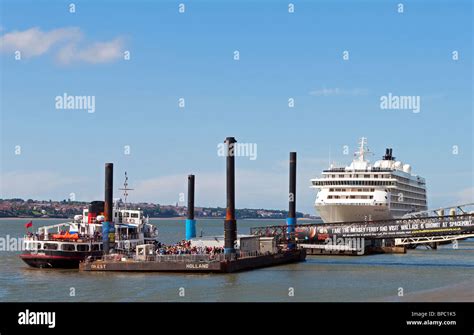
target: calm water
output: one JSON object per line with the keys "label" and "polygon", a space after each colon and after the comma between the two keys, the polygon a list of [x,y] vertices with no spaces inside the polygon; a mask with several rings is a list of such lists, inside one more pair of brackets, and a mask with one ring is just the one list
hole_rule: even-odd
{"label": "calm water", "polygon": [[[450,246],[443,246],[436,250],[414,249],[403,255],[379,255],[358,257],[340,256],[308,256],[307,262],[233,274],[213,274],[195,275],[150,273],[146,274],[132,273],[102,273],[80,272],[76,270],[45,270],[30,268],[18,258],[18,252],[0,251],[0,301],[358,301],[393,300],[399,287],[403,287],[405,294],[434,289],[472,280],[474,276],[474,240],[459,242],[459,247],[456,251]],[[174,242],[184,237],[184,222],[177,220],[153,220],[159,228],[162,241],[168,243]],[[25,219],[0,220],[0,238],[9,235],[13,237],[23,236]],[[223,234],[223,220],[200,220],[196,231],[204,230],[204,235]],[[284,224],[284,220],[239,220],[239,233],[248,233],[251,226]],[[34,227],[61,222],[61,220],[33,220]],[[289,286],[294,288],[295,297],[288,297]],[[186,289],[184,298],[177,295],[180,288]],[[70,296],[71,288],[75,289],[75,296]]]}

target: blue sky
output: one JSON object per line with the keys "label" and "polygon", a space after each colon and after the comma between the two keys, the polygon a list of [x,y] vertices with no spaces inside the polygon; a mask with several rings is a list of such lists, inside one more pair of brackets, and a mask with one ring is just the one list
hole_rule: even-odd
{"label": "blue sky", "polygon": [[[73,192],[80,201],[101,198],[103,191],[103,163],[115,162],[116,189],[121,185],[123,172],[128,171],[133,190],[129,200],[175,203],[186,189],[187,173],[196,173],[196,205],[225,206],[224,158],[217,156],[217,145],[227,136],[235,136],[239,142],[258,144],[257,160],[237,158],[237,207],[287,208],[287,162],[289,150],[299,152],[297,210],[313,213],[314,192],[309,187],[309,178],[316,177],[328,164],[330,151],[332,160],[344,164],[349,163],[359,137],[366,136],[375,159],[382,157],[385,147],[393,147],[396,158],[412,165],[415,173],[427,178],[430,208],[473,200],[472,29],[473,14],[471,1],[404,1],[404,14],[397,13],[397,1],[294,1],[295,13],[288,13],[288,1],[182,1],[186,6],[185,14],[177,12],[180,1],[76,1],[76,14],[68,13],[68,1],[21,1],[1,0],[1,166],[1,198],[17,197],[48,199],[65,199]],[[91,115],[83,110],[55,110],[55,97],[66,93],[73,95],[94,95],[97,110]],[[395,95],[421,96],[421,112],[380,109],[380,97],[390,92]],[[14,60],[14,49],[22,45],[22,60]],[[20,44],[25,32],[33,37],[27,43]],[[178,108],[178,100],[185,97],[185,109]],[[130,50],[131,60],[123,60],[122,53]],[[289,97],[295,98],[295,108],[288,108]],[[343,145],[349,145],[350,156],[343,155]],[[130,145],[130,155],[124,155],[124,145]],[[235,49],[240,52],[240,60],[233,59]],[[342,53],[349,50],[349,60],[343,60]],[[16,145],[21,145],[21,155],[15,155]],[[451,54],[459,51],[459,59],[454,61]],[[459,154],[453,155],[453,146],[458,146]]]}

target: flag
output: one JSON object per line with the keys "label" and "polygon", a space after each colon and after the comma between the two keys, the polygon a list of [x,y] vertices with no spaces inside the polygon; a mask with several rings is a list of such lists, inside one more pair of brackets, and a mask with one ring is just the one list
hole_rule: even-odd
{"label": "flag", "polygon": [[25,228],[27,229],[31,227],[32,227],[33,223],[32,225],[32,221],[29,222],[25,224]]}

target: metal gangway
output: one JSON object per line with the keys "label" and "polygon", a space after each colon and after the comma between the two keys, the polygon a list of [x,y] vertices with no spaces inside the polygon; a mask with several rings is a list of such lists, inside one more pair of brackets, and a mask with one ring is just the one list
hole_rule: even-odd
{"label": "metal gangway", "polygon": [[[276,236],[281,244],[292,239],[298,244],[309,243],[317,243],[330,238],[363,238],[368,240],[387,239],[394,240],[394,245],[408,245],[439,242],[449,241],[474,237],[474,211],[469,211],[467,207],[474,206],[474,202],[467,204],[414,213],[397,219],[374,221],[364,221],[311,224],[297,224],[293,236],[287,234],[287,225],[255,227],[250,230],[251,234],[259,236]],[[444,215],[446,209],[450,210],[449,215]]]}

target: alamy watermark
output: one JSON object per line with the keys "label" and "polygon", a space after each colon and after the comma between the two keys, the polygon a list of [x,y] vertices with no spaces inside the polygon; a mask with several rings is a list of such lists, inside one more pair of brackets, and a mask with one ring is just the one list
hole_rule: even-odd
{"label": "alamy watermark", "polygon": [[25,311],[18,314],[18,325],[45,325],[49,328],[55,328],[55,324],[56,316],[55,312],[37,312],[29,311],[27,308]]}
{"label": "alamy watermark", "polygon": [[388,95],[384,95],[380,97],[380,108],[383,110],[411,110],[415,113],[419,113],[421,110],[421,96],[408,96],[400,95],[402,96],[392,95],[392,93],[388,93]]}
{"label": "alamy watermark", "polygon": [[333,246],[334,250],[343,251],[343,250],[350,251],[355,251],[359,255],[363,255],[365,250],[365,238],[337,238],[335,235],[331,238],[326,238],[324,241],[325,245],[329,246]]}
{"label": "alamy watermark", "polygon": [[69,95],[65,92],[63,95],[59,95],[55,97],[55,109],[74,110],[87,110],[88,113],[95,113],[95,96],[79,96]]}
{"label": "alamy watermark", "polygon": [[8,252],[23,251],[24,249],[24,243],[23,245],[24,238],[15,237],[11,237],[11,236],[7,234],[6,236],[0,236],[0,252],[4,251]]}
{"label": "alamy watermark", "polygon": [[[249,157],[250,160],[257,160],[257,143],[232,143],[230,150],[230,155],[240,157]],[[217,155],[220,157],[226,157],[228,153],[227,147],[227,143],[219,143],[217,146]]]}

